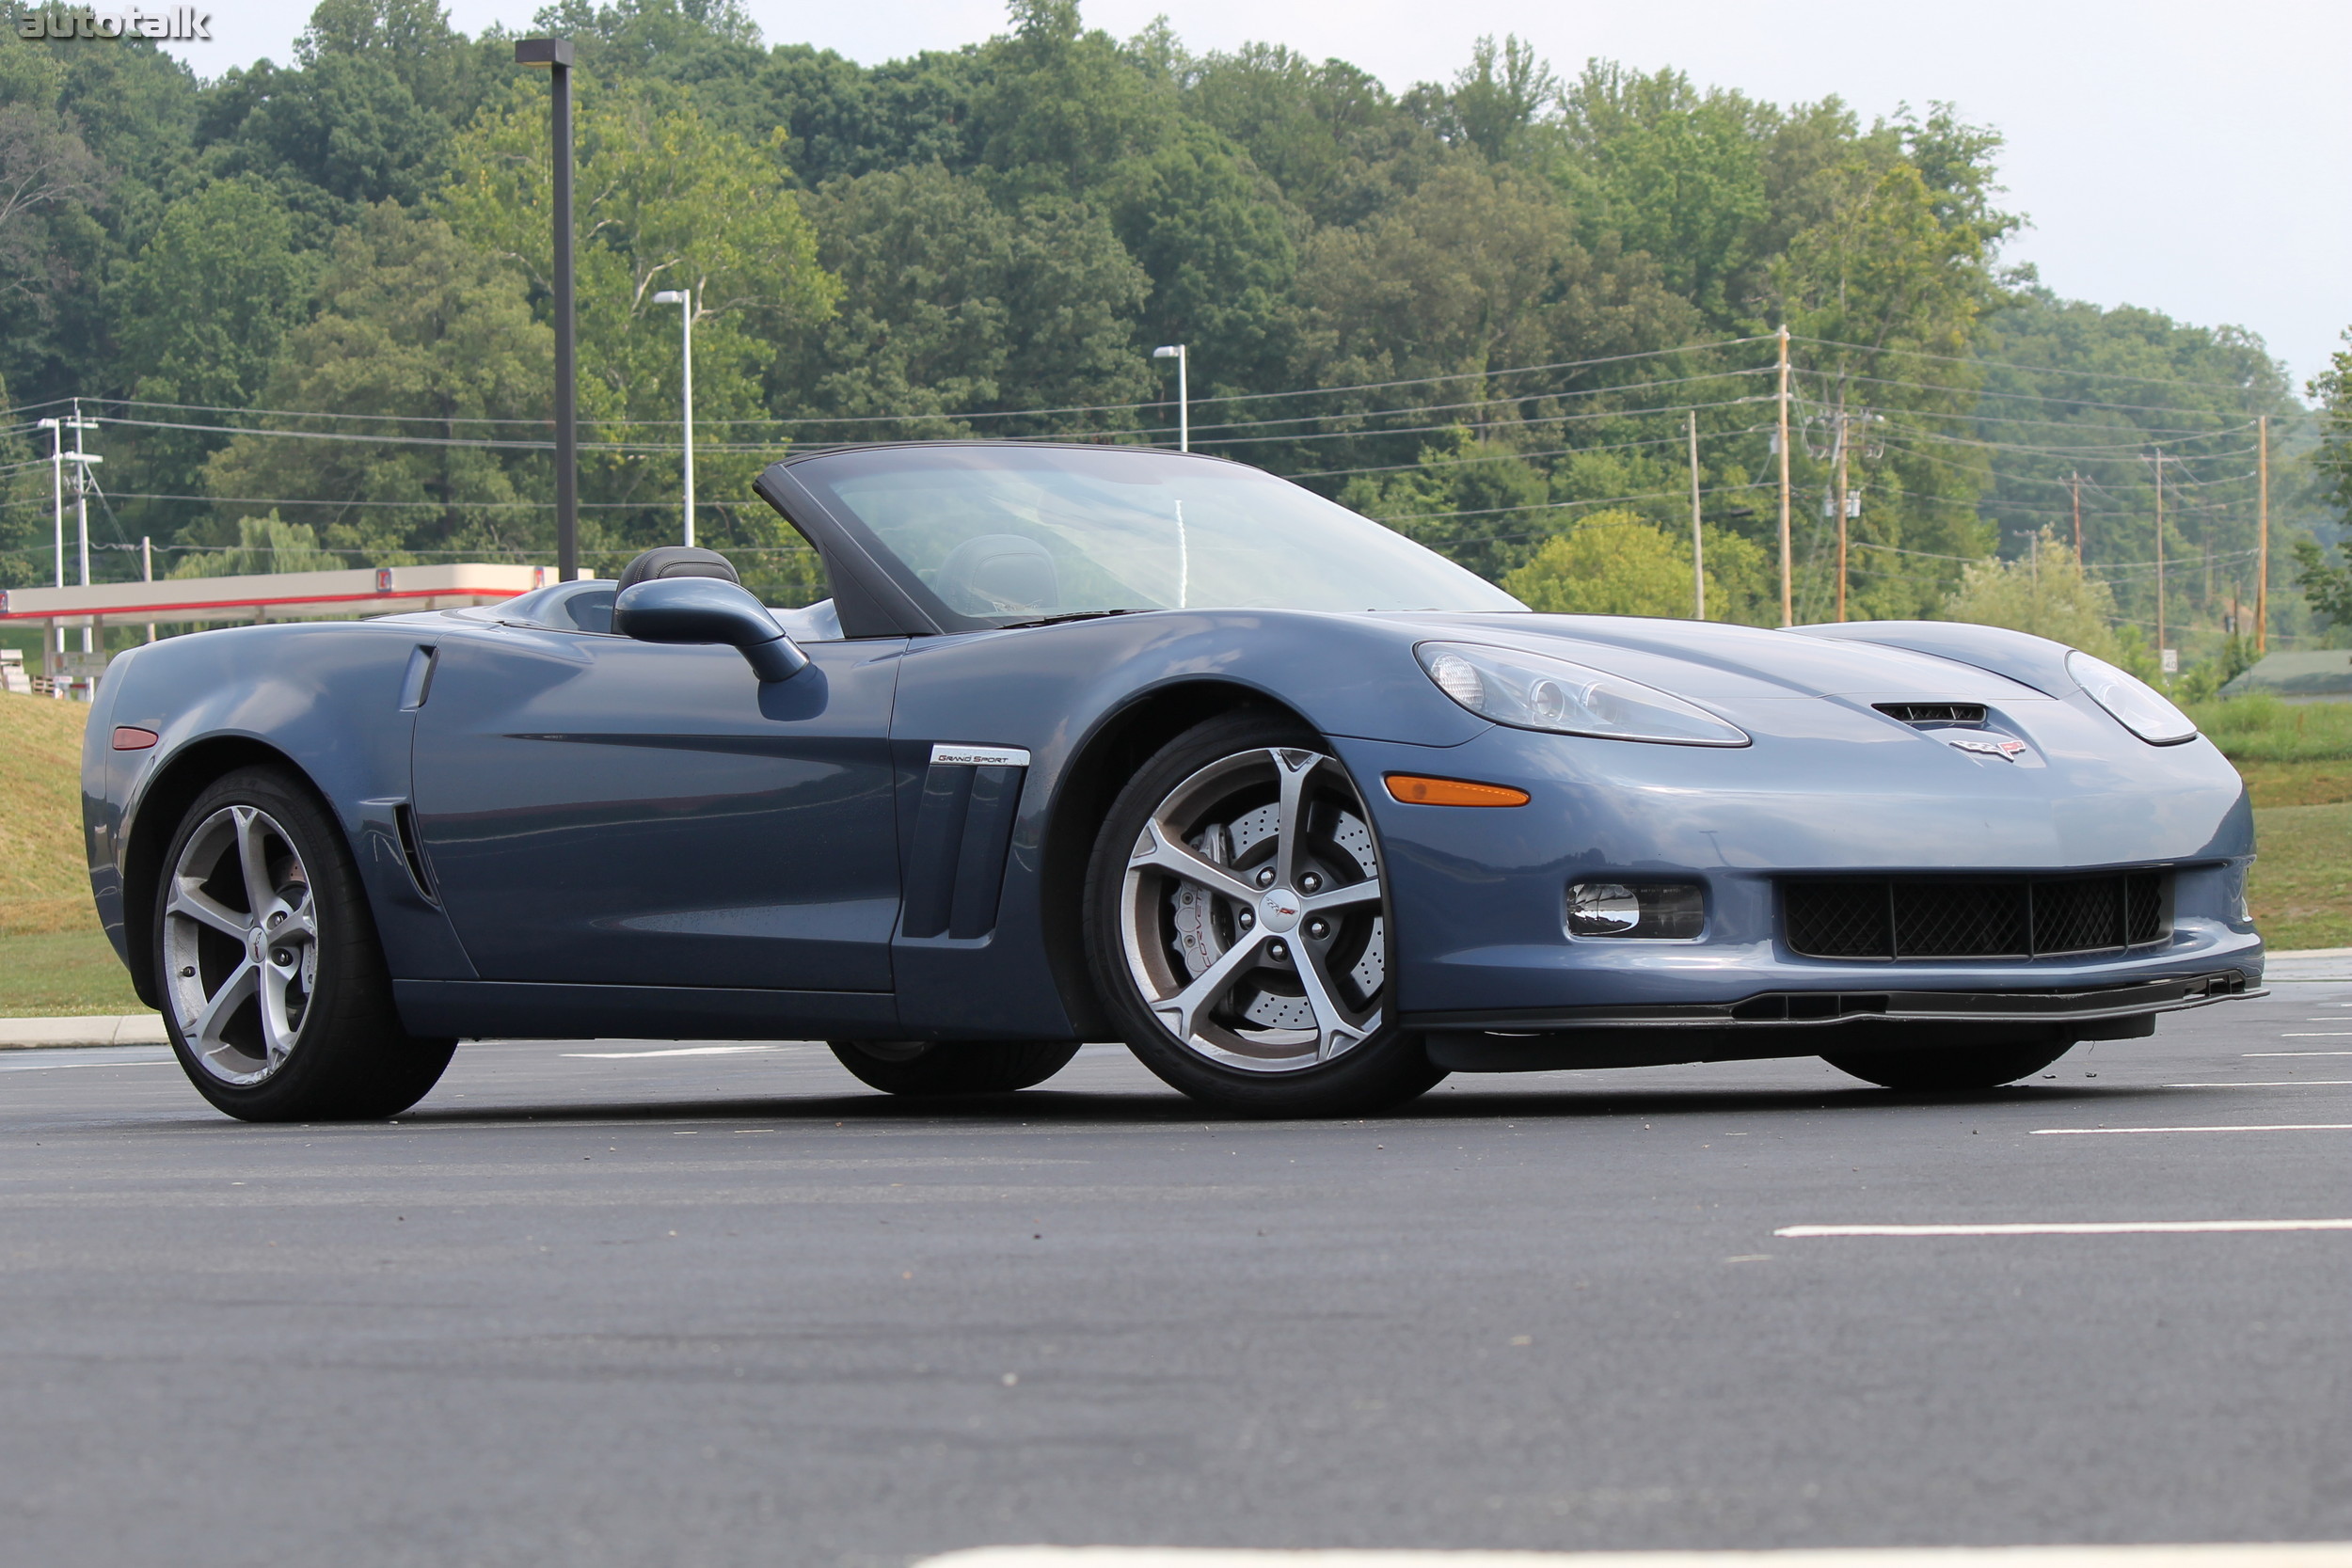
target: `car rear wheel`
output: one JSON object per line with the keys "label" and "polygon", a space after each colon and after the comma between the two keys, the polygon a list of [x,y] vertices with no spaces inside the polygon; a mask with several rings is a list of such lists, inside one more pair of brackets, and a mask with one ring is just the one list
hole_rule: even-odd
{"label": "car rear wheel", "polygon": [[152,934],[165,1022],[173,1049],[193,1085],[215,1107],[241,1119],[262,1121],[362,1119],[393,1116],[428,1093],[452,1057],[454,1040],[415,1038],[400,1026],[370,912],[342,834],[305,784],[278,768],[252,768],[233,771],[208,787],[186,812],[167,850]]}
{"label": "car rear wheel", "polygon": [[1051,1078],[1073,1059],[1080,1047],[1076,1042],[998,1041],[834,1040],[827,1043],[842,1065],[866,1085],[890,1093],[914,1097],[1005,1093],[1031,1087]]}
{"label": "car rear wheel", "polygon": [[1169,743],[1139,769],[1113,803],[1093,849],[1083,898],[1091,976],[1123,1038],[1147,1068],[1185,1094],[1230,1110],[1259,1116],[1336,1116],[1383,1110],[1425,1092],[1445,1075],[1430,1065],[1420,1039],[1396,1026],[1389,973],[1390,911],[1378,846],[1363,799],[1344,768],[1315,735],[1276,716],[1237,714],[1208,721]]}
{"label": "car rear wheel", "polygon": [[1936,1048],[1915,1050],[1856,1051],[1824,1054],[1822,1059],[1841,1071],[1890,1089],[1918,1092],[1957,1092],[1987,1090],[2024,1079],[2057,1061],[2073,1048],[2074,1041],[2010,1046]]}

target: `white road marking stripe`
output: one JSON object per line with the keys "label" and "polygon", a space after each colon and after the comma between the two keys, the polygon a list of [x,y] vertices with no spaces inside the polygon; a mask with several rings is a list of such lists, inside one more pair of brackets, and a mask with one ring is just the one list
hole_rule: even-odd
{"label": "white road marking stripe", "polygon": [[2299,1081],[2251,1081],[2222,1083],[2182,1083],[2170,1084],[2163,1086],[2181,1088],[2217,1088],[2302,1086],[2352,1086],[2352,1080],[2303,1080]]}
{"label": "white road marking stripe", "polygon": [[125,1061],[29,1062],[0,1061],[0,1072],[47,1070],[79,1068],[114,1068],[173,1065],[173,1057],[145,1057]]}
{"label": "white road marking stripe", "polygon": [[2286,1124],[2211,1126],[2059,1128],[2034,1130],[2030,1135],[2078,1135],[2122,1133],[2222,1132],[2261,1132],[2300,1131],[2352,1131],[2352,1123],[2337,1124]]}
{"label": "white road marking stripe", "polygon": [[565,1059],[624,1059],[694,1056],[771,1052],[782,1047],[767,1044],[739,1044],[638,1051],[562,1053]]}
{"label": "white road marking stripe", "polygon": [[1978,1237],[2050,1235],[2178,1234],[2319,1230],[2352,1230],[2352,1218],[2332,1219],[2101,1222],[2057,1222],[1990,1224],[1795,1226],[1778,1228],[1772,1233],[1784,1238],[1856,1237]]}
{"label": "white road marking stripe", "polygon": [[2352,1050],[2332,1050],[2328,1051],[2310,1051],[2247,1053],[2241,1054],[2249,1058],[2322,1056],[2352,1056]]}
{"label": "white road marking stripe", "polygon": [[2286,1038],[2317,1037],[2352,1037],[2352,1031],[2324,1031],[2320,1032],[2285,1032],[2280,1037]]}
{"label": "white road marking stripe", "polygon": [[1569,1552],[1377,1549],[1286,1550],[1240,1548],[995,1546],[954,1551],[919,1561],[914,1568],[2352,1568],[2352,1543],[2248,1544],[2057,1546],[1838,1548],[1704,1551]]}

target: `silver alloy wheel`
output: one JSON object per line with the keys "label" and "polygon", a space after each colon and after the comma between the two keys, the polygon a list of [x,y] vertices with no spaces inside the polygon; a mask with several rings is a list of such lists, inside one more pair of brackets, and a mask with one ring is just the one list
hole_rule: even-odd
{"label": "silver alloy wheel", "polygon": [[1338,1058],[1379,1031],[1387,1009],[1381,869],[1362,802],[1337,759],[1305,749],[1275,748],[1241,752],[1200,768],[1172,789],[1152,812],[1131,851],[1120,895],[1120,935],[1130,974],[1146,1006],[1173,1038],[1219,1066],[1260,1073],[1294,1072]]}
{"label": "silver alloy wheel", "polygon": [[297,1047],[316,988],[319,933],[310,879],[286,829],[265,812],[249,805],[228,805],[210,816],[188,838],[169,877],[164,913],[163,954],[168,1003],[182,1037],[202,1069],[225,1085],[248,1087],[272,1078]]}

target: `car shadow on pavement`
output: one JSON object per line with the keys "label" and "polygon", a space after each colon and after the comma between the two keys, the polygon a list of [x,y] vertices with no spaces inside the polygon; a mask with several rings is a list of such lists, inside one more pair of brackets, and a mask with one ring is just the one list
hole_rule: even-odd
{"label": "car shadow on pavement", "polygon": [[1977,1093],[1903,1093],[1875,1088],[1613,1089],[1597,1086],[1571,1091],[1492,1092],[1423,1099],[1377,1117],[1308,1121],[1235,1117],[1168,1093],[1092,1092],[1041,1088],[1009,1094],[913,1098],[866,1094],[457,1106],[428,1101],[400,1118],[403,1122],[448,1125],[531,1122],[761,1120],[770,1123],[920,1126],[1249,1124],[1312,1126],[1670,1117],[1799,1112],[1984,1111],[2129,1104],[2177,1098],[2183,1092],[2157,1087],[2013,1086]]}

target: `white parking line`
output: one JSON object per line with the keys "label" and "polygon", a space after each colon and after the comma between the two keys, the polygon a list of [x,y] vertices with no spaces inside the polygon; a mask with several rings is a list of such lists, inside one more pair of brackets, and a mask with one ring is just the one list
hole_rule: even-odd
{"label": "white parking line", "polygon": [[1988,1224],[1801,1226],[1780,1227],[1772,1233],[1778,1237],[1798,1239],[1830,1237],[1973,1237],[2069,1235],[2177,1234],[2321,1230],[2352,1230],[2352,1218],[2335,1219],[2099,1222],[2058,1222]]}
{"label": "white parking line", "polygon": [[575,1053],[562,1053],[565,1059],[624,1059],[696,1056],[771,1052],[784,1048],[771,1044],[738,1044],[618,1052]]}
{"label": "white parking line", "polygon": [[2352,1056],[2352,1050],[2331,1050],[2328,1051],[2302,1051],[2281,1052],[2245,1053],[2241,1055],[2249,1058],[2273,1057],[2329,1056],[2334,1057]]}
{"label": "white parking line", "polygon": [[1836,1548],[1706,1551],[1569,1552],[1377,1549],[1286,1550],[1238,1548],[996,1546],[955,1551],[922,1560],[914,1568],[2352,1568],[2352,1543],[2248,1544],[2055,1546]]}
{"label": "white parking line", "polygon": [[2180,1088],[2222,1088],[2303,1086],[2352,1086],[2352,1080],[2301,1080],[2297,1081],[2252,1081],[2223,1083],[2174,1083],[2163,1086]]}
{"label": "white parking line", "polygon": [[2352,1037],[2352,1031],[2322,1031],[2320,1032],[2285,1032],[2280,1037],[2283,1038],[2322,1037]]}
{"label": "white parking line", "polygon": [[2352,1131],[2352,1123],[2338,1124],[2280,1124],[2108,1128],[2058,1128],[2034,1130],[2030,1135],[2080,1135],[2104,1134],[2263,1132],[2313,1131]]}

